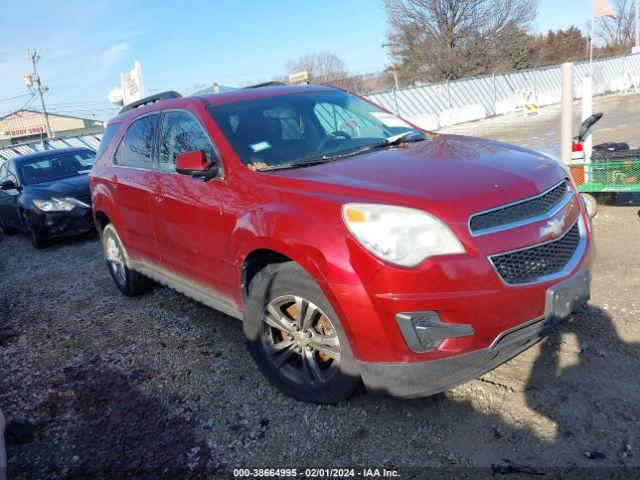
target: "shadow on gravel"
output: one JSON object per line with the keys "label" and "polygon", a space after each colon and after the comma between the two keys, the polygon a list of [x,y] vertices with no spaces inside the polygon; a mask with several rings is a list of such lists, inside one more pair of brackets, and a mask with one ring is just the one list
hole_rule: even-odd
{"label": "shadow on gravel", "polygon": [[11,478],[51,478],[52,473],[62,478],[103,478],[107,479],[132,478],[181,478],[210,476],[216,472],[206,470],[210,455],[206,443],[192,434],[196,422],[170,416],[158,401],[145,397],[133,386],[151,378],[138,371],[126,376],[121,373],[90,364],[86,368],[65,368],[63,382],[52,384],[40,408],[41,416],[38,422],[46,431],[63,430],[66,434],[63,444],[39,445],[39,455],[46,456],[47,460],[41,457],[37,463],[39,470],[32,470],[32,463],[27,460],[34,445],[9,445],[9,457],[15,460],[8,465]]}
{"label": "shadow on gravel", "polygon": [[[447,432],[444,436],[435,438],[412,436],[410,430],[400,434],[412,449],[431,453],[438,445],[451,452],[467,452],[472,465],[460,461],[459,455],[435,459],[437,468],[415,469],[430,478],[453,478],[462,475],[466,478],[513,478],[510,474],[523,474],[519,478],[600,478],[626,478],[640,473],[637,459],[631,447],[640,439],[634,429],[640,414],[637,396],[639,390],[634,369],[640,352],[640,344],[624,342],[618,335],[608,314],[598,307],[588,306],[550,331],[542,341],[541,349],[521,390],[514,390],[514,385],[502,384],[500,377],[483,377],[480,381],[505,390],[507,395],[516,395],[522,390],[527,406],[555,424],[555,435],[543,437],[529,426],[505,421],[510,416],[507,408],[489,405],[496,399],[484,390],[481,382],[473,389],[474,401],[456,400],[456,395],[439,394],[424,399],[404,400],[381,396],[358,395],[353,400],[358,403],[375,402],[377,413],[368,423],[385,422],[386,412],[403,411],[418,423],[422,420],[438,425],[436,432]],[[566,365],[566,357],[562,360],[563,334],[575,334],[579,346],[578,363]],[[603,362],[614,364],[621,371],[630,370],[628,382],[620,382],[618,378],[605,378]],[[617,441],[613,445],[603,438],[605,431]],[[473,404],[477,401],[488,406],[481,411]],[[425,455],[424,462],[433,465],[434,459]],[[471,470],[463,471],[462,466],[472,466]],[[372,435],[364,429],[363,436]],[[402,465],[384,465],[395,468]],[[495,415],[489,411],[501,411]]]}
{"label": "shadow on gravel", "polygon": [[618,193],[615,198],[613,205],[620,206],[640,206],[640,193],[630,193],[625,192],[621,193]]}

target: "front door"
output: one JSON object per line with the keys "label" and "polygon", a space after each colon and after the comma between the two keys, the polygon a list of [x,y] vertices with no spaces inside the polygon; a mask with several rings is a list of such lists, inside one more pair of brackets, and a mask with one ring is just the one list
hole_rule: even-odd
{"label": "front door", "polygon": [[213,143],[200,122],[192,112],[180,110],[163,111],[160,128],[157,179],[152,199],[154,225],[163,265],[182,277],[199,283],[218,292],[220,291],[223,256],[223,235],[221,226],[223,194],[226,182],[221,178],[205,180],[175,173],[175,159],[178,154],[198,150],[204,151],[207,158],[211,161],[217,158]]}

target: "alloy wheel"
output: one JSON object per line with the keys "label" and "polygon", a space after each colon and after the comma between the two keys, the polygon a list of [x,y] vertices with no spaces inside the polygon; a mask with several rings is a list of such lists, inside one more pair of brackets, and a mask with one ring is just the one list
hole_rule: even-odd
{"label": "alloy wheel", "polygon": [[320,308],[310,301],[299,296],[287,295],[272,299],[263,310],[261,321],[261,340],[269,362],[278,372],[296,383],[303,385],[318,385],[330,381],[339,369],[341,352],[339,339],[335,328],[329,319]]}
{"label": "alloy wheel", "polygon": [[110,236],[107,238],[106,245],[106,256],[108,264],[117,282],[121,285],[126,285],[126,274],[124,257],[122,252],[114,238]]}

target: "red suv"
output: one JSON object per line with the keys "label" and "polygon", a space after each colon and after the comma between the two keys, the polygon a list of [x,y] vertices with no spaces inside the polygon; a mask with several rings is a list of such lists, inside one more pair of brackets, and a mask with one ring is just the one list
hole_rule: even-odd
{"label": "red suv", "polygon": [[128,105],[108,125],[90,177],[95,222],[101,234],[109,269],[118,289],[127,296],[139,295],[157,281],[242,321],[250,353],[266,377],[286,394],[307,401],[334,402],[348,397],[362,380],[369,389],[406,397],[427,396],[484,374],[534,344],[554,324],[588,301],[590,289],[590,227],[584,208],[563,166],[541,154],[494,141],[425,132],[364,99],[338,89],[322,86],[249,88],[199,97],[182,97],[171,91]]}

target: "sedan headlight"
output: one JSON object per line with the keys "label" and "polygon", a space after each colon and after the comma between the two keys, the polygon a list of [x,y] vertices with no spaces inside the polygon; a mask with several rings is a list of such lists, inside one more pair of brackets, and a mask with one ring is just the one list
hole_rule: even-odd
{"label": "sedan headlight", "polygon": [[45,200],[34,199],[33,202],[35,207],[39,210],[46,212],[64,212],[73,210],[77,206],[79,206],[78,203],[84,203],[72,198],[52,198]]}
{"label": "sedan headlight", "polygon": [[417,265],[429,257],[437,255],[465,253],[465,249],[455,235],[446,225],[436,218],[420,210],[402,207],[373,204],[344,204],[343,209],[343,218],[347,227],[354,236],[365,248],[378,257],[388,262],[403,266],[413,266]]}

